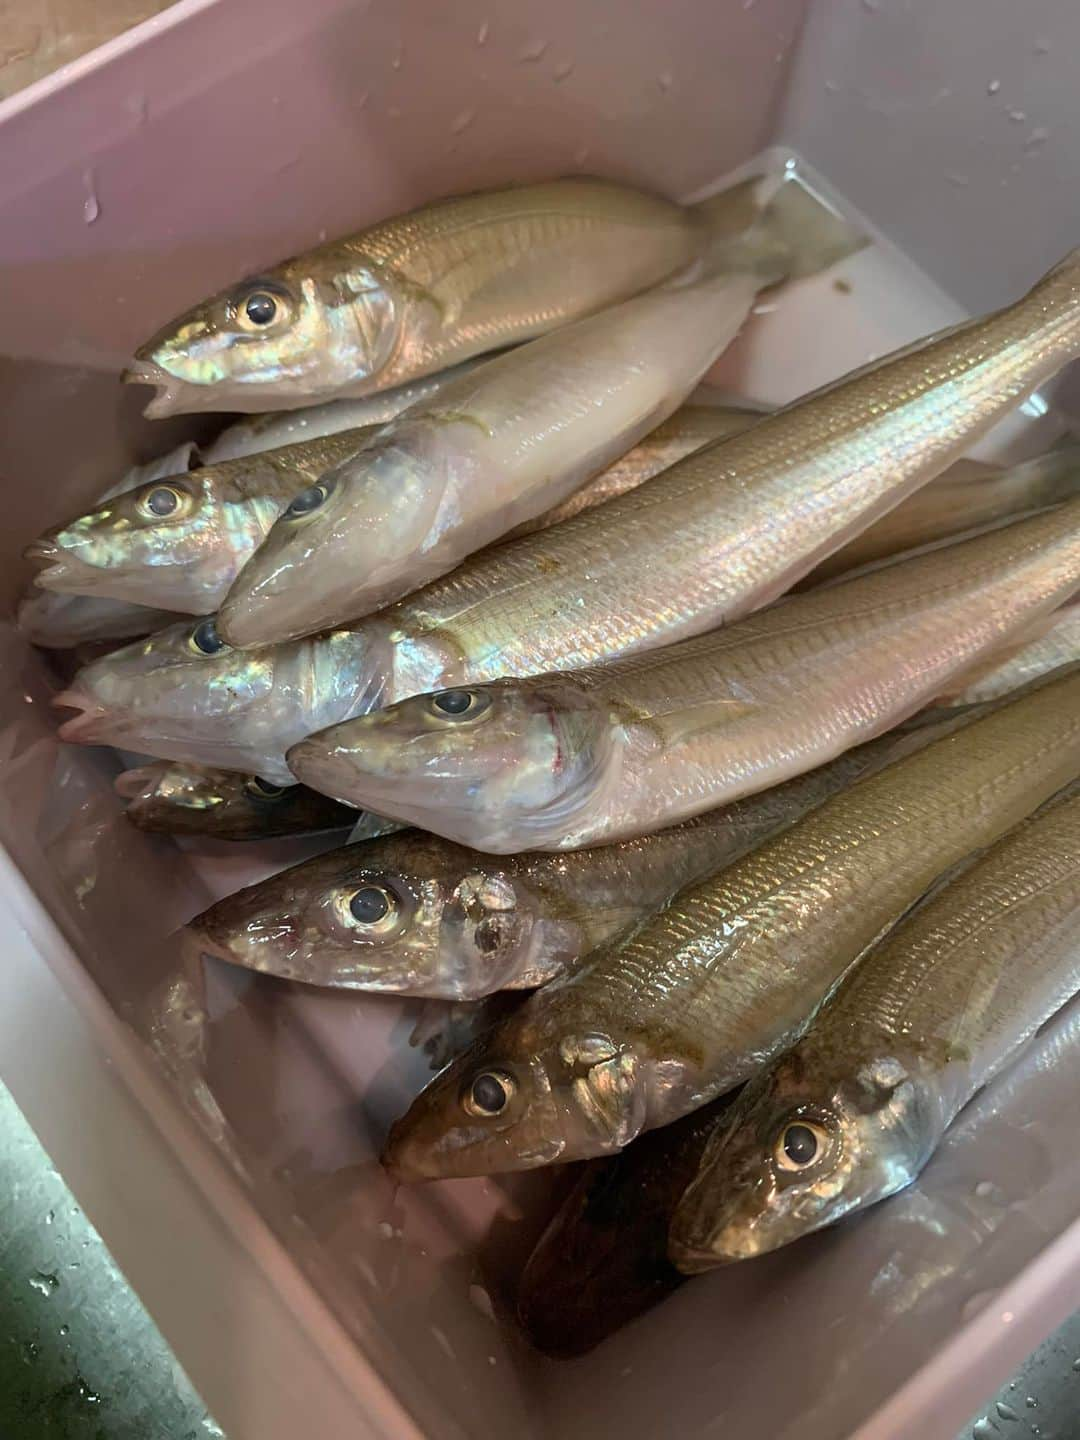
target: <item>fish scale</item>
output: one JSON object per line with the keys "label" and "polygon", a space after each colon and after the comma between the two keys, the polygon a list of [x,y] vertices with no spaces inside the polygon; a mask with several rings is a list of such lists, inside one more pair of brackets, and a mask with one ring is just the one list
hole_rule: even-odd
{"label": "fish scale", "polygon": [[[1080,788],[1074,764],[1072,783],[935,891],[857,965],[794,1048],[751,1081],[708,1140],[694,1178],[677,1206],[668,1234],[671,1257],[686,1274],[767,1252],[901,1190],[920,1173],[960,1109],[1017,1054],[1020,1046],[1080,989]],[[799,1150],[787,1146],[793,1125],[799,1128]]]}
{"label": "fish scale", "polygon": [[[931,742],[843,791],[719,874],[688,888],[623,942],[602,950],[565,981],[542,990],[431,1085],[391,1134],[388,1162],[405,1179],[519,1168],[536,1149],[532,1124],[556,1125],[537,1092],[553,1089],[573,1116],[578,1092],[557,1059],[583,1035],[601,1043],[602,1063],[614,1052],[624,1065],[617,1109],[641,1129],[667,1123],[744,1080],[758,1065],[796,1038],[846,969],[945,871],[1006,832],[1080,772],[1080,667]],[[457,1119],[470,1075],[510,1073],[527,1093],[517,1102],[520,1130],[493,1130],[490,1144],[477,1137],[475,1118]],[[568,1160],[619,1148],[633,1133],[620,1123],[606,1130],[588,1106],[578,1120],[562,1118],[558,1159]],[[537,1065],[544,1068],[544,1081],[532,1079]]]}

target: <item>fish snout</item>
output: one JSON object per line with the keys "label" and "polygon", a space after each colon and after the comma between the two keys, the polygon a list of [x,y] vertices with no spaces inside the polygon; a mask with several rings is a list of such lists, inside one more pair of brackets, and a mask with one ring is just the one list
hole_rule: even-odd
{"label": "fish snout", "polygon": [[101,723],[107,712],[98,702],[84,692],[73,687],[60,692],[53,696],[50,704],[56,709],[69,709],[76,712],[61,723],[58,732],[59,738],[65,742],[91,744],[97,742]]}

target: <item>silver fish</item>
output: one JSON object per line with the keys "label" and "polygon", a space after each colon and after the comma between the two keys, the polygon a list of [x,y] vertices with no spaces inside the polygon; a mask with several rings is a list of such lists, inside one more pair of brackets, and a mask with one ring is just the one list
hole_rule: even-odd
{"label": "silver fish", "polygon": [[976,704],[994,699],[1064,665],[1080,661],[1080,602],[1074,600],[1039,621],[1013,645],[992,653],[973,671],[966,672],[956,687],[951,687],[940,699],[954,705]]}
{"label": "silver fish", "polygon": [[30,586],[20,600],[16,610],[16,626],[32,644],[48,649],[67,649],[94,642],[119,641],[145,635],[177,622],[180,617],[176,613],[104,598],[51,593]]}
{"label": "silver fish", "polygon": [[962,1106],[1006,1065],[1026,1039],[1080,989],[1080,792],[1076,787],[1013,831],[894,930],[853,972],[796,1047],[748,1085],[721,1131],[715,1131],[670,1226],[670,1251],[680,1270],[690,1273],[765,1253],[900,1191],[918,1176]]}
{"label": "silver fish", "polygon": [[[445,200],[380,223],[284,262],[224,291],[171,322],[139,350],[125,380],[158,387],[145,413],[157,417],[194,410],[262,410],[295,407],[341,395],[359,396],[403,384],[479,354],[529,339],[647,289],[694,266],[710,246],[712,210],[686,209],[665,199],[604,180],[574,178]],[[729,203],[746,212],[746,187],[739,187]]]}
{"label": "silver fish", "polygon": [[735,864],[689,888],[622,943],[604,949],[563,979],[545,987],[433,1081],[391,1131],[383,1161],[398,1180],[418,1180],[527,1168],[617,1151],[643,1130],[668,1123],[731,1089],[797,1038],[844,971],[944,872],[1009,829],[1075,776],[1080,766],[1080,670],[1075,670],[949,733],[841,792]]}
{"label": "silver fish", "polygon": [[741,327],[761,282],[754,274],[718,278],[641,295],[492,360],[385,427],[355,455],[329,470],[295,496],[234,581],[218,615],[219,631],[228,644],[257,648],[323,630],[378,609],[451,569],[469,554],[559,503],[623,454],[674,411]]}
{"label": "silver fish", "polygon": [[948,682],[1071,597],[1080,585],[1080,502],[1080,498],[1004,528],[794,597],[733,626],[655,653],[580,672],[435,692],[335,726],[292,747],[287,760],[296,778],[323,792],[484,850],[574,849],[640,835],[778,783],[884,731],[940,694]]}
{"label": "silver fish", "polygon": [[461,1000],[474,1000],[500,989],[532,988],[553,978],[600,946],[624,934],[687,884],[731,862],[839,790],[907,748],[930,742],[935,729],[905,737],[885,736],[785,785],[647,838],[565,856],[518,856],[497,860],[417,831],[325,853],[222,899],[188,924],[188,932],[197,950],[260,972],[321,985]]}

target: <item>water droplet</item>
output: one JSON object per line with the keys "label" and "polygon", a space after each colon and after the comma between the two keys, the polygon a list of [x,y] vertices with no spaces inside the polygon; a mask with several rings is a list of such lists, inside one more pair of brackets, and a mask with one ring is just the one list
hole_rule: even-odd
{"label": "water droplet", "polygon": [[542,39],[529,43],[518,52],[518,60],[522,63],[534,63],[540,60],[549,48],[549,40]]}
{"label": "water droplet", "polygon": [[1027,119],[1026,112],[1021,109],[1010,109],[1008,113],[1009,120],[1015,123],[1021,123]]}
{"label": "water droplet", "polygon": [[839,85],[834,80],[827,80],[825,83],[825,88],[828,93],[837,93],[839,89]]}
{"label": "water droplet", "polygon": [[495,1356],[489,1354],[487,1358],[489,1365],[493,1367],[497,1365],[497,1360]]}
{"label": "water droplet", "polygon": [[1012,1422],[1018,1422],[1020,1419],[1020,1415],[1012,1406],[1005,1402],[998,1400],[995,1407],[1000,1418]]}
{"label": "water droplet", "polygon": [[149,115],[149,99],[144,93],[135,93],[127,98],[126,107],[140,125],[145,124]]}
{"label": "water droplet", "polygon": [[36,1360],[40,1352],[40,1347],[36,1342],[28,1341],[22,1346],[22,1355],[26,1364],[33,1364]]}
{"label": "water droplet", "polygon": [[1034,149],[1039,147],[1045,143],[1049,138],[1051,132],[1045,127],[1037,127],[1032,130],[1025,143],[1025,147],[1029,149]]}
{"label": "water droplet", "polygon": [[566,61],[559,64],[553,73],[553,79],[556,83],[560,83],[566,79],[572,74],[575,67],[573,61]]}
{"label": "water droplet", "polygon": [[[328,236],[328,232],[326,228],[321,228],[317,234],[317,243],[322,244],[326,243]],[[307,422],[301,419],[300,424],[306,424]]]}
{"label": "water droplet", "polygon": [[1038,1407],[1038,1402],[1037,1398],[1029,1395],[1025,1399],[1025,1405],[1029,1408],[1033,1409]]}
{"label": "water droplet", "polygon": [[394,1227],[388,1221],[382,1221],[376,1226],[376,1230],[380,1237],[388,1240],[394,1238]]}
{"label": "water droplet", "polygon": [[477,33],[476,42],[478,46],[482,46],[486,44],[490,31],[490,24],[486,19],[480,26]]}
{"label": "water droplet", "polygon": [[392,67],[395,71],[399,71],[402,67],[404,52],[404,48],[400,47],[392,59]]}
{"label": "water droplet", "polygon": [[657,74],[657,84],[661,91],[666,92],[671,89],[673,82],[673,78],[670,72],[664,71]]}
{"label": "water droplet", "polygon": [[70,1326],[67,1324],[62,1324],[59,1328],[59,1333],[62,1337],[66,1337],[70,1332]]}
{"label": "water droplet", "polygon": [[488,1291],[481,1285],[474,1283],[469,1286],[468,1293],[469,1299],[475,1308],[488,1319],[494,1320],[495,1314],[491,1297]]}
{"label": "water droplet", "polygon": [[75,1378],[75,1391],[78,1398],[88,1405],[96,1405],[100,1403],[100,1395],[92,1389],[82,1376],[77,1374]]}
{"label": "water droplet", "polygon": [[1050,51],[1050,45],[1048,41],[1044,39],[1040,39],[1035,42],[1034,49],[1034,53],[1041,55],[1047,55]]}
{"label": "water droplet", "polygon": [[742,0],[743,10],[749,10],[753,7],[757,0]]}
{"label": "water droplet", "polygon": [[83,206],[83,212],[84,222],[88,225],[93,224],[100,216],[100,204],[95,191],[95,177],[92,169],[88,169],[83,172],[83,181],[88,193],[84,199]]}
{"label": "water droplet", "polygon": [[1073,1361],[1072,1367],[1073,1371],[1080,1373],[1080,1358],[1078,1358]]}
{"label": "water droplet", "polygon": [[990,95],[996,95],[1001,89],[1001,81],[996,79],[990,81],[987,86],[987,93]]}
{"label": "water droplet", "polygon": [[[958,188],[966,187],[969,183],[968,177],[962,174],[951,172],[946,172],[946,178],[949,183]],[[975,1193],[979,1193],[978,1186]]]}
{"label": "water droplet", "polygon": [[369,92],[365,91],[360,93],[360,94],[355,101],[356,109],[364,109],[367,105],[369,101]]}
{"label": "water droplet", "polygon": [[467,109],[462,111],[457,115],[452,123],[452,133],[459,134],[465,131],[475,118],[475,111],[471,109]]}
{"label": "water droplet", "polygon": [[45,1218],[45,1222],[47,1226],[52,1226],[55,1221],[55,1211],[50,1209]]}
{"label": "water droplet", "polygon": [[221,1428],[211,1417],[207,1416],[202,1422],[202,1428],[207,1435],[211,1437],[211,1440],[225,1440],[224,1432]]}
{"label": "water droplet", "polygon": [[582,146],[575,152],[574,159],[574,163],[578,165],[583,165],[588,158],[590,152],[588,146]]}
{"label": "water droplet", "polygon": [[60,1282],[58,1276],[54,1273],[37,1271],[29,1280],[30,1287],[45,1298],[49,1298],[59,1287]]}
{"label": "water droplet", "polygon": [[880,7],[880,0],[862,0],[863,8],[867,11],[872,13],[877,11]]}

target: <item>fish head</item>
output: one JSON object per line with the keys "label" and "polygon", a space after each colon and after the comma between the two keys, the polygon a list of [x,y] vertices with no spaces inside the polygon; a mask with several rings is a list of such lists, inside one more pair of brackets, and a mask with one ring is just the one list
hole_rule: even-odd
{"label": "fish head", "polygon": [[479,998],[497,990],[517,970],[528,947],[534,901],[509,876],[484,863],[484,858],[427,835],[400,835],[353,844],[322,855],[223,899],[193,921],[188,928],[201,951],[236,964],[292,979],[361,990],[460,1000]]}
{"label": "fish head", "polygon": [[60,737],[66,741],[113,744],[159,757],[256,773],[277,784],[293,784],[282,755],[298,737],[366,703],[363,678],[366,671],[353,634],[345,632],[257,652],[234,651],[220,640],[212,616],[167,627],[91,663],[77,673],[70,688],[54,697],[54,704],[80,712],[60,726]]}
{"label": "fish head", "polygon": [[135,361],[123,376],[125,381],[156,386],[157,393],[144,412],[153,418],[198,411],[234,409],[256,411],[307,403],[368,382],[373,390],[397,347],[400,319],[393,283],[362,256],[328,246],[229,288],[178,317],[136,351]]}
{"label": "fish head", "polygon": [[641,1069],[635,1053],[604,1034],[561,1026],[559,1008],[548,1004],[561,985],[555,982],[478,1040],[431,1082],[391,1130],[382,1161],[393,1177],[408,1182],[513,1171],[614,1153],[630,1143],[645,1125],[645,1103]]}
{"label": "fish head", "polygon": [[27,548],[25,557],[43,566],[35,578],[37,586],[52,591],[93,595],[201,614],[216,603],[232,575],[273,519],[257,501],[237,503],[227,498],[212,467],[160,479],[107,499],[88,512],[46,534]]}
{"label": "fish head", "polygon": [[483,850],[504,853],[559,843],[596,800],[616,751],[617,731],[607,707],[577,682],[553,676],[533,682],[497,681],[486,685],[451,689],[414,697],[309,738],[289,751],[289,764],[298,778],[315,789]]}
{"label": "fish head", "polygon": [[126,816],[138,828],[155,833],[208,835],[228,839],[254,839],[300,828],[305,819],[316,829],[319,816],[310,812],[331,807],[331,803],[296,786],[275,785],[261,777],[223,769],[165,761],[122,772],[113,784],[117,794],[128,801]]}
{"label": "fish head", "polygon": [[669,1232],[669,1254],[678,1269],[689,1274],[770,1252],[892,1194],[911,1182],[928,1155],[928,1097],[909,1067],[898,1059],[881,1055],[854,1066],[810,1043],[790,1050],[769,1072],[747,1085],[727,1121],[711,1137],[697,1173],[676,1209]]}
{"label": "fish head", "polygon": [[413,586],[404,577],[423,567],[441,492],[437,467],[426,467],[422,455],[395,443],[391,434],[330,471],[295,495],[273,524],[261,545],[234,580],[219,614],[222,635],[239,647],[256,647],[309,634],[372,612]]}

